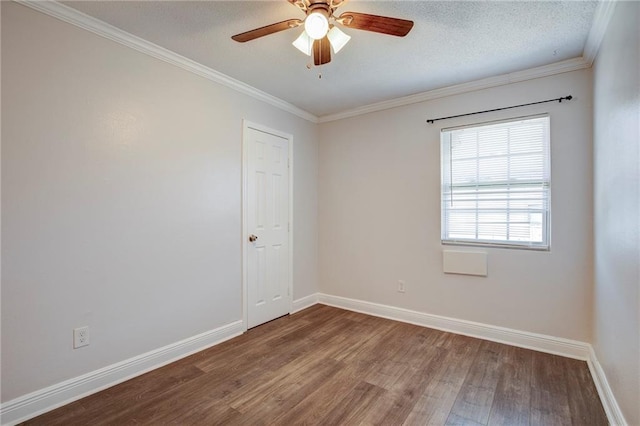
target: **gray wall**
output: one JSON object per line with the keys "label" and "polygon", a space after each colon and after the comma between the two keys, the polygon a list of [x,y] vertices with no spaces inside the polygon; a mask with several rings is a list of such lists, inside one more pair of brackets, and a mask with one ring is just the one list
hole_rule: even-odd
{"label": "gray wall", "polygon": [[[472,92],[328,123],[321,125],[319,197],[319,251],[320,289],[325,293],[461,319],[588,342],[591,336],[592,276],[592,165],[591,147],[592,86],[590,69],[563,74]],[[474,249],[488,252],[489,274],[487,278],[444,274],[442,267],[442,246],[440,240],[440,128],[534,114],[549,112],[551,123],[551,250],[547,252],[506,249]],[[553,103],[427,124],[425,119],[552,98],[568,94],[575,96],[571,102]],[[397,293],[397,280],[406,280],[406,293]]]}
{"label": "gray wall", "polygon": [[595,256],[594,349],[608,381],[628,423],[633,426],[640,423],[640,166],[640,2],[618,2],[594,65],[594,128]]}
{"label": "gray wall", "polygon": [[[316,125],[186,71],[17,4],[2,1],[2,402],[241,319],[241,214],[242,118],[294,135],[294,300],[317,292],[317,132]],[[90,325],[91,346],[72,350],[72,328]]]}
{"label": "gray wall", "polygon": [[[629,424],[640,424],[640,221],[640,149],[639,2],[619,2],[592,71],[585,70],[464,94],[324,124],[318,126],[188,72],[11,2],[2,3],[2,402],[241,319],[241,131],[244,118],[294,135],[294,299],[321,292],[463,319],[591,342]],[[575,101],[524,109],[517,115],[550,112],[552,130],[552,248],[550,252],[489,249],[489,278],[443,275],[439,237],[439,126],[425,124],[425,118],[530,101],[532,92],[543,98],[572,93]],[[76,351],[71,350],[71,329],[83,325],[91,326],[92,346]],[[407,294],[396,293],[397,279],[406,280]],[[511,113],[497,113],[481,119],[507,118]],[[445,126],[466,123],[461,119]]]}

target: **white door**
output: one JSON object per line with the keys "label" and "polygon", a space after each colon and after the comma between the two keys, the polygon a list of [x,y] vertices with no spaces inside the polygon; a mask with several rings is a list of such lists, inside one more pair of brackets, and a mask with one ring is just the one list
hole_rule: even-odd
{"label": "white door", "polygon": [[245,247],[246,258],[247,318],[248,329],[287,314],[290,312],[289,257],[289,140],[245,125],[246,172],[245,177],[246,198],[245,211],[246,224]]}

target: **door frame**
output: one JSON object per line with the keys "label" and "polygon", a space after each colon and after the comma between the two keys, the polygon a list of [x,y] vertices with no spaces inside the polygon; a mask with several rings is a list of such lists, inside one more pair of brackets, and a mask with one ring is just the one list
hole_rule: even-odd
{"label": "door frame", "polygon": [[248,283],[247,279],[248,259],[248,246],[247,242],[248,234],[247,224],[248,188],[248,130],[251,129],[270,134],[288,140],[288,184],[289,188],[288,207],[289,218],[288,223],[288,245],[289,249],[288,258],[289,265],[287,277],[288,281],[288,288],[289,307],[288,312],[291,313],[293,304],[293,235],[294,231],[293,212],[293,135],[243,119],[242,138],[242,225],[241,233],[242,261],[242,311],[243,331],[246,332],[248,328]]}

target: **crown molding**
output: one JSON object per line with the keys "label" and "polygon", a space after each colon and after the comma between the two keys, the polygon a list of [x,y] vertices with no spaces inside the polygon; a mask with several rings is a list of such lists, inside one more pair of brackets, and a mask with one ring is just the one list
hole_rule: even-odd
{"label": "crown molding", "polygon": [[14,0],[15,2],[91,32],[95,34],[176,66],[212,81],[220,84],[314,123],[318,123],[318,117],[283,100],[185,57],[120,29],[65,5],[51,0],[42,1],[28,0]]}
{"label": "crown molding", "polygon": [[607,0],[605,1],[599,1],[594,14],[593,22],[586,41],[583,56],[586,62],[591,66],[596,58],[599,49],[614,11],[617,1],[618,0]]}
{"label": "crown molding", "polygon": [[534,79],[591,67],[603,38],[617,0],[608,0],[599,2],[594,15],[594,20],[585,47],[583,56],[547,65],[437,89],[367,105],[329,115],[318,117],[283,100],[178,54],[113,26],[53,0],[40,1],[34,0],[12,0],[18,3],[116,42],[158,59],[174,65],[290,113],[313,123],[324,123],[455,95]]}
{"label": "crown molding", "polygon": [[322,116],[318,119],[319,124],[357,116],[369,113],[427,101],[460,94],[534,79],[584,69],[592,66],[584,58],[579,57],[547,65],[478,80],[442,88],[381,102],[376,103],[333,114]]}

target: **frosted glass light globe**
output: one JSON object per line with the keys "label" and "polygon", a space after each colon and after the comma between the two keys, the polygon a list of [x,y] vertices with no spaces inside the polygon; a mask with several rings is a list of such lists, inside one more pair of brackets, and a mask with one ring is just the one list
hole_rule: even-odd
{"label": "frosted glass light globe", "polygon": [[305,30],[309,37],[316,40],[321,39],[326,35],[329,28],[328,18],[321,12],[317,11],[309,14],[305,20]]}
{"label": "frosted glass light globe", "polygon": [[314,41],[307,34],[304,30],[301,35],[292,43],[297,49],[308,56],[311,56],[313,44]]}
{"label": "frosted glass light globe", "polygon": [[333,47],[334,53],[337,53],[347,44],[351,37],[343,32],[335,26],[333,26],[327,35],[331,45]]}

